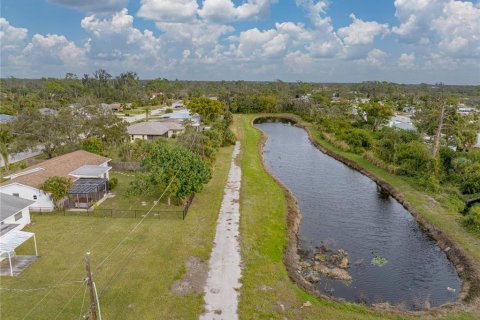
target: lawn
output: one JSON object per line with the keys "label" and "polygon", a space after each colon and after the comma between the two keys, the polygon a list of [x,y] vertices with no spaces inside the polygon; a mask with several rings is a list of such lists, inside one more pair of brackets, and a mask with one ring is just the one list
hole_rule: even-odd
{"label": "lawn", "polygon": [[[147,196],[128,196],[127,189],[130,183],[134,178],[132,172],[112,171],[109,177],[118,179],[118,185],[111,191],[112,197],[108,198],[99,205],[97,207],[99,213],[108,215],[110,210],[112,212],[117,216],[133,217],[136,213],[138,217],[148,211],[161,194],[160,189],[158,194]],[[159,217],[168,217],[170,218],[181,217],[183,206],[181,205],[174,205],[173,201],[169,207],[166,198],[162,198],[160,202],[158,202],[153,213]]]}
{"label": "lawn", "polygon": [[[282,259],[283,255],[283,249],[287,241],[286,224],[287,204],[282,190],[268,174],[263,169],[260,160],[260,156],[257,149],[262,134],[249,124],[256,115],[235,115],[234,128],[242,143],[241,165],[242,169],[241,212],[241,231],[242,251],[244,266],[239,311],[241,319],[321,319],[376,319],[399,318],[403,317],[380,313],[364,306],[348,303],[339,303],[324,299],[318,299],[298,288],[289,278]],[[476,319],[472,314],[463,313],[461,314],[445,314],[443,319]],[[455,230],[460,233],[465,240],[479,241],[457,226]],[[422,205],[424,196],[416,201],[416,194],[408,193],[409,200],[415,205]],[[310,301],[313,305],[309,307],[301,307],[306,301]],[[445,222],[453,217],[447,216],[443,218]],[[406,184],[401,191],[408,190]],[[474,249],[476,245],[472,244],[469,249]],[[422,213],[427,208],[421,207]],[[391,176],[390,182],[396,178]],[[397,182],[403,185],[404,181]],[[434,215],[431,211],[428,216]]]}
{"label": "lawn", "polygon": [[[128,218],[107,218],[79,216],[61,216],[33,215],[31,225],[25,229],[36,233],[40,257],[37,261],[19,276],[14,278],[1,277],[0,319],[11,319],[28,319],[78,319],[81,313],[85,286],[78,282],[84,277],[84,254],[90,250],[95,280],[100,296],[103,319],[197,319],[203,310],[203,298],[201,294],[189,295],[182,297],[171,293],[170,289],[175,280],[181,277],[185,271],[185,262],[189,256],[196,256],[207,262],[212,247],[216,221],[221,203],[230,163],[232,147],[221,149],[218,155],[212,179],[202,192],[196,196],[185,221],[178,219],[146,219],[133,232],[129,233],[140,220]],[[31,254],[33,245],[27,242],[18,253]],[[140,204],[128,201],[123,203],[130,208],[137,208]],[[113,253],[99,269],[95,269],[113,250]],[[113,249],[127,236],[126,240],[114,252]],[[27,291],[16,291],[7,289],[39,289]]]}

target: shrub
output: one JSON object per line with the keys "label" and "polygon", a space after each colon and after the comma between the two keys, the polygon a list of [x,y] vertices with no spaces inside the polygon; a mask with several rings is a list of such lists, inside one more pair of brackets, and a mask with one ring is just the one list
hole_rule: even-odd
{"label": "shrub", "polygon": [[355,128],[347,131],[344,135],[344,139],[349,145],[353,150],[353,151],[357,153],[361,153],[365,149],[370,149],[373,143],[373,139],[372,134],[368,131],[363,129]]}
{"label": "shrub", "polygon": [[418,141],[414,141],[404,144],[400,144],[396,153],[396,163],[400,168],[399,174],[411,176],[416,176],[421,174],[427,172],[431,166],[431,162],[429,152],[427,146]]}
{"label": "shrub", "polygon": [[480,192],[480,163],[476,163],[474,164],[469,166],[465,168],[465,172],[463,176],[463,180],[460,186],[461,192],[465,194],[472,194]]}
{"label": "shrub", "polygon": [[480,205],[476,203],[470,210],[468,214],[465,219],[465,225],[468,227],[473,229],[477,231],[480,231]]}
{"label": "shrub", "polygon": [[380,159],[374,155],[372,151],[368,151],[364,153],[362,157],[377,166],[385,170],[390,173],[395,174],[398,172],[399,168],[393,164],[389,164]]}
{"label": "shrub", "polygon": [[89,137],[91,138],[86,138],[81,141],[81,148],[86,151],[101,155],[104,151],[104,146],[102,142],[98,138],[94,137]]}
{"label": "shrub", "polygon": [[165,110],[165,114],[173,113],[173,109],[172,108],[168,108]]}
{"label": "shrub", "polygon": [[223,141],[222,146],[234,145],[236,141],[236,137],[234,133],[228,128],[226,128],[223,137]]}
{"label": "shrub", "polygon": [[113,177],[111,178],[110,178],[108,182],[109,190],[113,190],[117,185],[118,183],[118,179],[117,177]]}

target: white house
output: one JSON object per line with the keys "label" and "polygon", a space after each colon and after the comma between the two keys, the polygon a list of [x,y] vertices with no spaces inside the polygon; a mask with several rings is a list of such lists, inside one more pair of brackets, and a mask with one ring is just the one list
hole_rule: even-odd
{"label": "white house", "polygon": [[[29,206],[35,202],[33,201],[2,193],[0,193],[0,261],[8,258],[8,264],[6,267],[3,263],[0,267],[0,276],[14,276],[20,273],[36,260],[38,254],[37,245],[34,233],[21,231],[26,225],[30,223],[30,219]],[[20,245],[28,240],[33,237],[35,246],[35,256],[17,256],[15,251]]]}
{"label": "white house", "polygon": [[0,193],[0,236],[2,236],[8,232],[12,230],[19,230],[23,229],[26,225],[30,223],[30,217],[29,208],[35,201],[25,199],[3,193]]}
{"label": "white house", "polygon": [[190,121],[192,126],[195,127],[199,127],[201,119],[200,115],[196,114],[191,115],[189,110],[187,108],[186,110],[182,110],[173,112],[171,113],[167,113],[161,116],[161,118],[175,119],[179,121],[186,121],[184,120]]}
{"label": "white house", "polygon": [[0,192],[14,196],[34,201],[30,208],[37,211],[52,211],[54,208],[54,204],[49,195],[40,190],[39,186],[50,177],[57,176],[70,178],[73,182],[73,186],[70,192],[69,201],[70,206],[83,208],[91,206],[94,202],[100,200],[108,191],[109,168],[108,163],[111,159],[82,150],[78,150],[64,155],[47,160],[18,172],[5,177],[7,180],[0,184]]}
{"label": "white house", "polygon": [[170,138],[175,134],[179,134],[184,132],[185,128],[179,121],[172,120],[166,119],[168,121],[157,121],[143,122],[132,125],[127,128],[128,133],[130,136],[130,140],[133,141],[137,139],[148,140],[153,140],[162,137]]}

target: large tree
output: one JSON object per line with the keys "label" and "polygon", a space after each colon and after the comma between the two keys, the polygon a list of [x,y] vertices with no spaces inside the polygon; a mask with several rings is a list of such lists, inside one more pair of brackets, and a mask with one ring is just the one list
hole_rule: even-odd
{"label": "large tree", "polygon": [[199,97],[201,98],[194,98],[188,101],[186,105],[192,113],[198,113],[202,117],[202,121],[209,123],[215,121],[218,117],[222,115],[224,110],[222,102],[218,100],[208,99],[210,98]]}
{"label": "large tree", "polygon": [[394,115],[393,110],[390,104],[386,103],[372,102],[373,103],[360,104],[358,114],[360,115],[361,121],[371,127],[374,132],[382,125],[386,124],[390,118]]}

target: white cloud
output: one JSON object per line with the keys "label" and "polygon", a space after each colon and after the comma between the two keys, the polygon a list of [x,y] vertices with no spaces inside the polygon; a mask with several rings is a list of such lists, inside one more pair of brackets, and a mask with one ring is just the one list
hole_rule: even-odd
{"label": "white cloud", "polygon": [[364,21],[360,19],[356,18],[354,14],[349,15],[353,21],[349,26],[338,29],[338,34],[346,45],[364,45],[373,43],[376,36],[381,35],[386,35],[388,32],[388,24],[381,24],[375,21]]}
{"label": "white cloud", "polygon": [[189,22],[195,19],[198,7],[198,4],[196,0],[141,0],[141,5],[137,14],[140,17],[152,20],[158,22]]}
{"label": "white cloud", "polygon": [[48,0],[49,2],[72,8],[78,10],[86,12],[96,13],[105,12],[114,12],[126,7],[128,3],[128,0]]}
{"label": "white cloud", "polygon": [[399,58],[398,63],[399,67],[405,69],[412,69],[415,67],[416,57],[414,52],[413,52],[409,54],[405,53],[402,53]]}
{"label": "white cloud", "polygon": [[361,59],[357,61],[358,63],[366,65],[377,68],[384,68],[388,54],[385,52],[377,48],[375,48],[370,51],[365,59]]}
{"label": "white cloud", "polygon": [[68,67],[85,65],[86,61],[86,54],[89,49],[88,43],[83,47],[78,47],[74,42],[70,41],[63,35],[49,34],[45,36],[36,33],[32,38],[31,42],[23,49],[15,61],[18,63],[23,64],[44,66],[51,65],[62,65]]}
{"label": "white cloud", "polygon": [[17,49],[24,44],[28,33],[28,30],[25,28],[18,28],[13,26],[4,18],[0,16],[0,47],[2,52],[12,51]]}
{"label": "white cloud", "polygon": [[277,1],[265,0],[248,0],[236,8],[234,4],[231,0],[204,0],[202,8],[198,12],[200,17],[208,21],[220,23],[253,19],[258,19],[264,17],[268,14],[271,4]]}
{"label": "white cloud", "polygon": [[474,6],[472,2],[452,1],[446,4],[443,9],[443,15],[437,18],[432,21],[432,27],[440,36],[439,48],[444,52],[456,56],[480,56],[480,7]]}

